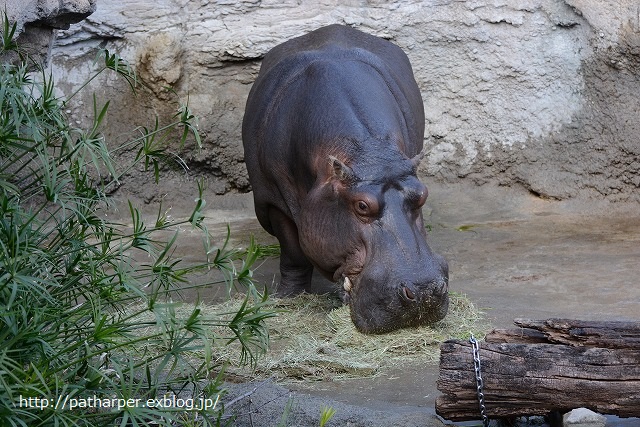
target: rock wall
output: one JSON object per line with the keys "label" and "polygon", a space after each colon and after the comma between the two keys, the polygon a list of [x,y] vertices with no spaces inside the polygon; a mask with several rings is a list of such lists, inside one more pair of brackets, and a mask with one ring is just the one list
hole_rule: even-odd
{"label": "rock wall", "polygon": [[[112,99],[108,134],[115,143],[124,138],[122,130],[149,123],[154,114],[169,115],[168,101],[187,100],[194,113],[200,117],[199,127],[205,137],[202,151],[187,147],[180,152],[190,167],[189,173],[175,172],[176,182],[204,175],[209,183],[209,191],[220,193],[250,190],[244,166],[240,130],[245,100],[265,53],[277,44],[327,24],[342,23],[393,41],[408,53],[424,99],[427,120],[425,142],[429,151],[420,171],[432,180],[450,181],[469,180],[479,184],[522,185],[541,197],[562,199],[582,195],[640,202],[640,6],[633,0],[527,0],[411,1],[209,0],[99,0],[97,11],[81,23],[59,34],[53,53],[53,69],[58,81],[73,91],[88,74],[92,59],[101,44],[134,63],[148,89],[134,99],[122,82],[109,76],[92,82],[91,89],[102,99]],[[124,186],[150,200],[170,190],[151,186],[147,178],[132,174]],[[78,102],[85,106],[92,100],[88,94]],[[174,88],[175,96],[165,90],[166,85]],[[88,120],[77,112],[76,121]]]}
{"label": "rock wall", "polygon": [[16,34],[17,42],[26,49],[33,58],[42,63],[47,61],[57,29],[68,29],[70,24],[78,22],[96,10],[96,0],[7,0],[0,2],[1,9],[6,15],[10,22],[16,23]]}

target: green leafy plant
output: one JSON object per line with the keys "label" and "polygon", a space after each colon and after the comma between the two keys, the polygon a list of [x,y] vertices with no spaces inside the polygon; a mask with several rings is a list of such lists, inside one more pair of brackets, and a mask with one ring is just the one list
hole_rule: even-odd
{"label": "green leafy plant", "polygon": [[333,407],[327,406],[322,406],[321,409],[320,417],[320,421],[319,423],[320,427],[324,427],[333,417],[335,415],[336,411]]}
{"label": "green leafy plant", "polygon": [[286,427],[293,412],[295,401],[294,397],[289,397],[285,406],[283,410],[283,412],[279,421],[278,422],[277,427]]}
{"label": "green leafy plant", "polygon": [[[56,97],[52,77],[32,64],[21,54],[19,64],[3,64],[0,68],[0,421],[7,426],[214,425],[220,420],[221,371],[228,360],[215,358],[213,348],[237,341],[242,345],[238,360],[250,364],[266,349],[269,336],[263,321],[275,313],[265,307],[266,296],[253,287],[251,267],[259,249],[252,242],[246,254],[228,246],[229,234],[222,245],[217,247],[204,222],[203,184],[199,184],[199,197],[190,217],[171,222],[160,205],[155,222],[149,223],[135,206],[129,203],[130,226],[111,222],[100,213],[109,207],[109,190],[132,165],[123,168],[115,164],[100,129],[110,104],[99,106],[94,97],[92,126],[85,130],[72,127],[64,113],[66,101]],[[198,286],[246,286],[248,297],[231,319],[204,317],[197,303],[182,315],[179,291],[192,287],[191,274],[218,270],[218,277]],[[152,167],[156,182],[161,178],[158,163],[167,159],[171,132],[180,134],[179,145],[191,136],[199,144],[195,118],[186,106],[181,106],[171,123],[142,130],[142,135],[125,144],[128,148],[140,146],[134,161]],[[188,226],[201,232],[204,250],[201,263],[188,263],[175,254],[179,228]],[[89,80],[109,68],[123,76],[134,90],[137,82],[132,68],[116,55],[104,50],[104,63]],[[5,17],[0,54],[17,49],[12,40],[15,28]]]}
{"label": "green leafy plant", "polygon": [[14,40],[17,27],[17,23],[11,23],[8,18],[6,11],[6,4],[5,6],[5,10],[2,15],[2,31],[0,43],[1,44],[0,49],[2,49],[2,52],[17,51],[17,46]]}

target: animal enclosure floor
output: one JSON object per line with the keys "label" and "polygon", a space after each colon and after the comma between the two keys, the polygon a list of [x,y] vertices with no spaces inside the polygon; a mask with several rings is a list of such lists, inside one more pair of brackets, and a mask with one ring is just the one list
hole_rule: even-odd
{"label": "animal enclosure floor", "polygon": [[[493,327],[511,327],[514,318],[545,319],[555,317],[594,320],[617,320],[640,321],[640,206],[582,200],[560,201],[544,200],[517,189],[427,183],[431,194],[424,211],[431,249],[448,259],[450,271],[450,290],[465,294],[486,313],[486,317]],[[434,415],[438,366],[426,363],[402,367],[374,378],[339,381],[326,381],[286,385],[301,402],[312,398],[338,409],[332,425],[385,425],[380,417],[380,413],[393,414],[393,425],[410,425],[417,420],[424,425],[440,425]],[[232,244],[246,245],[250,234],[261,244],[276,243],[275,239],[262,230],[253,213],[251,195],[232,195],[208,202],[207,224],[214,235],[225,235],[227,222],[231,227]],[[262,284],[270,286],[279,278],[277,258],[262,262],[254,277]],[[275,425],[283,408],[274,409],[269,415],[264,407],[261,411],[269,422],[261,424],[256,413],[252,421],[256,425]],[[638,419],[618,419],[610,416],[608,426],[622,427],[637,425]],[[186,230],[180,241],[181,252],[189,254],[191,245],[201,246],[197,239],[189,240]],[[339,410],[359,412],[361,423],[347,424],[349,417]],[[317,283],[329,289],[334,285],[316,276]],[[173,216],[190,215],[174,207]],[[218,297],[213,293],[200,298],[214,300]],[[300,410],[314,411],[313,405]]]}

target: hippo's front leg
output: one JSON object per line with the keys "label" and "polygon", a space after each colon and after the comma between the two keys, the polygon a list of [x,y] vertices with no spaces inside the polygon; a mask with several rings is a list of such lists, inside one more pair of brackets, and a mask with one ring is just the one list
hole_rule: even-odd
{"label": "hippo's front leg", "polygon": [[269,210],[269,221],[274,233],[280,244],[281,251],[280,260],[280,266],[281,278],[280,285],[277,289],[276,294],[280,296],[288,296],[302,293],[305,289],[310,287],[313,270],[313,266],[304,254],[300,246],[298,232],[297,228],[294,222],[277,208],[271,207]]}

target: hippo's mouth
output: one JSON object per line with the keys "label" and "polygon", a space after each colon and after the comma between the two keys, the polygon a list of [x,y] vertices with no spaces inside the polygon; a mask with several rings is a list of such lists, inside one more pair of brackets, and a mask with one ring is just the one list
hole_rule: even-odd
{"label": "hippo's mouth", "polygon": [[342,276],[342,287],[344,291],[343,300],[344,304],[351,306],[352,299],[352,295],[351,293],[354,288],[354,283],[357,279],[357,275],[353,278],[346,276]]}
{"label": "hippo's mouth", "polygon": [[409,288],[401,285],[396,289],[387,288],[378,292],[366,292],[369,286],[363,285],[361,275],[346,275],[342,277],[343,302],[350,307],[351,318],[357,330],[366,334],[376,334],[385,333],[404,328],[421,326],[435,323],[445,317],[448,310],[449,300],[447,290],[448,286],[444,283],[442,291],[425,296],[414,294]]}
{"label": "hippo's mouth", "polygon": [[350,293],[352,289],[353,285],[352,280],[347,276],[346,275],[343,279],[343,288],[345,292]]}

